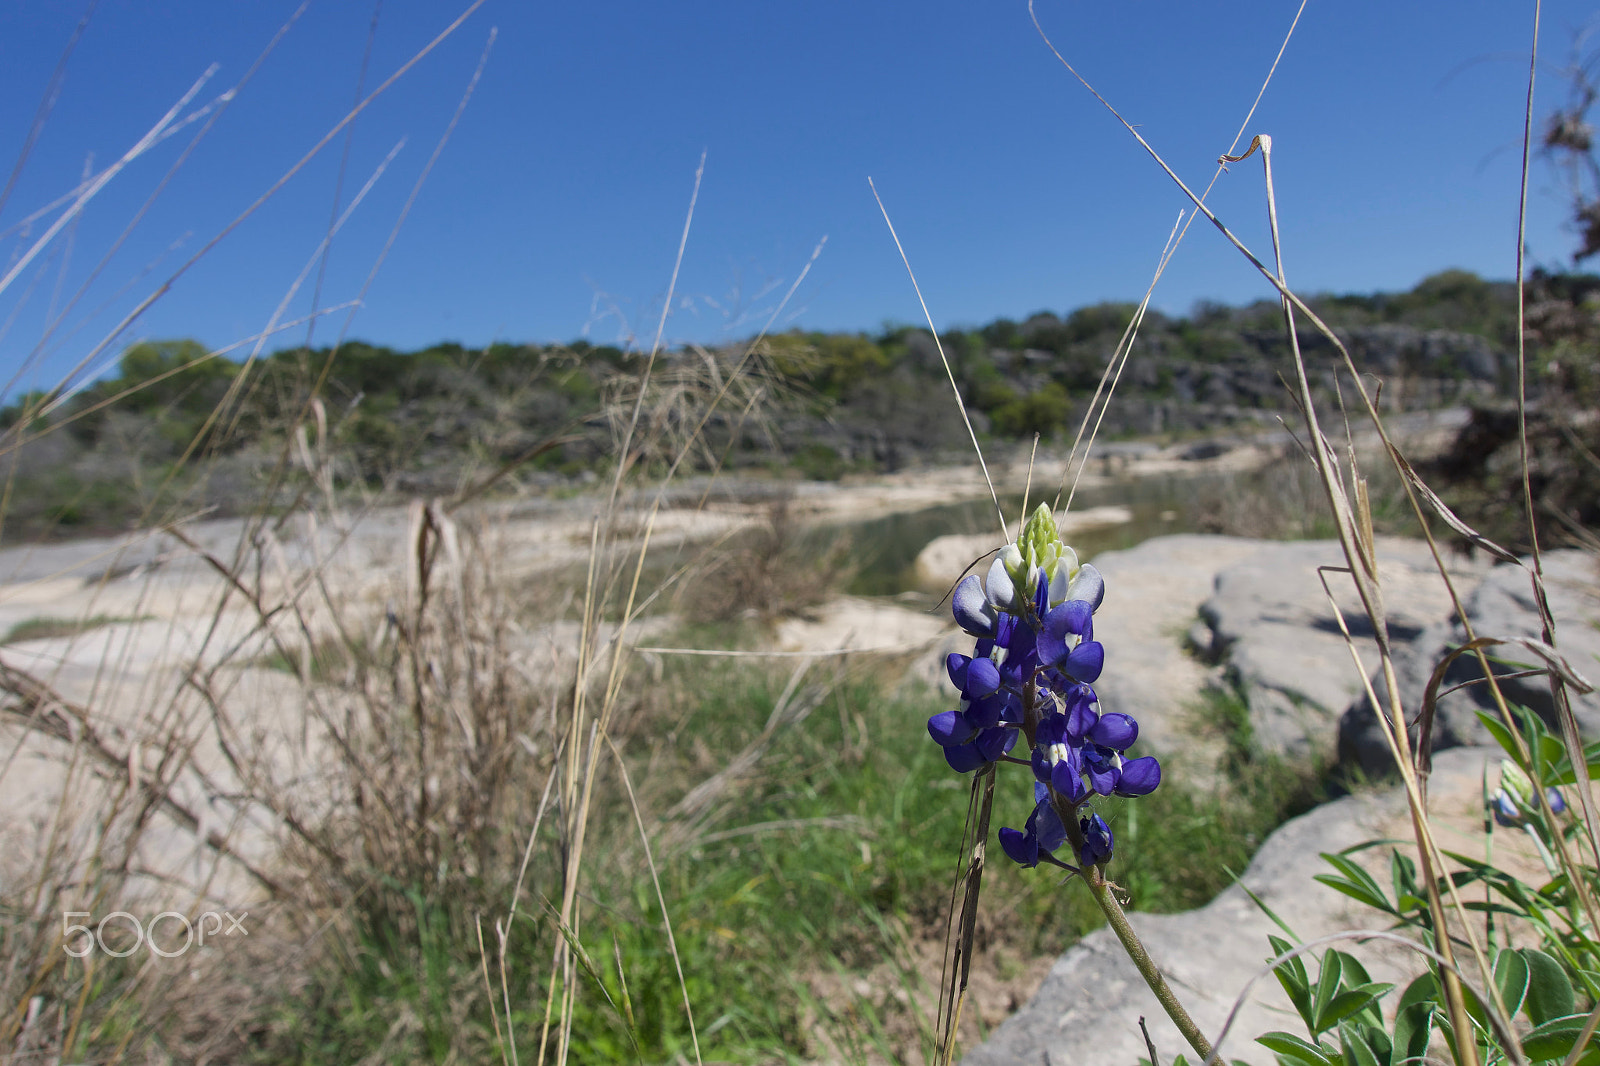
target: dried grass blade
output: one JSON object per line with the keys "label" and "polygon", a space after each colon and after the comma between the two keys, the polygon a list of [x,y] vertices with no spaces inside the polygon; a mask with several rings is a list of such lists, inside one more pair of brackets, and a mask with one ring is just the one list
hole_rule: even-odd
{"label": "dried grass blade", "polygon": [[1007,530],[1007,525],[992,478],[952,370],[913,270],[884,204],[870,176],[867,180],[893,240],[905,266],[954,393],[957,406],[967,429],[991,495],[999,521],[1002,538],[1007,541],[1011,539]]}
{"label": "dried grass blade", "polygon": [[1432,510],[1455,532],[1501,561],[1522,565],[1518,556],[1479,533],[1458,516],[1426,483],[1411,464],[1395,449],[1391,449],[1391,457],[1400,473]]}
{"label": "dried grass blade", "polygon": [[970,837],[972,846],[965,874],[959,882],[962,896],[954,958],[954,972],[948,973],[941,1001],[940,1013],[943,1025],[937,1060],[943,1066],[948,1066],[953,1060],[961,1013],[968,985],[982,879],[985,868],[986,848],[995,784],[995,770],[992,764],[973,778],[972,795],[977,812],[977,825]]}
{"label": "dried grass blade", "polygon": [[617,763],[637,825],[660,909],[669,949],[674,962],[680,986],[685,1015],[689,1025],[696,1063],[701,1063],[701,1055],[692,1006],[690,1002],[680,956],[676,946],[669,913],[660,884],[658,871],[652,855],[648,834],[623,757],[612,739],[607,735],[606,740]]}

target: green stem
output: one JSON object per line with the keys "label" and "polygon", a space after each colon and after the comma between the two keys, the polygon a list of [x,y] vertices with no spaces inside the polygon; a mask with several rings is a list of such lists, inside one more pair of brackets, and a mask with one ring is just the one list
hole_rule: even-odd
{"label": "green stem", "polygon": [[1204,1060],[1209,1060],[1212,1054],[1212,1046],[1176,997],[1135,932],[1113,895],[1109,884],[1098,867],[1089,867],[1084,879],[1124,949],[1171,1020],[1195,1052]]}

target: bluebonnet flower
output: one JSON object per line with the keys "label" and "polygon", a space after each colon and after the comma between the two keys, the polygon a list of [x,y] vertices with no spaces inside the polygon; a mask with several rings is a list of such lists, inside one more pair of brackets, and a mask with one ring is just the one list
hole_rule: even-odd
{"label": "bluebonnet flower", "polygon": [[1084,866],[1106,863],[1113,853],[1113,839],[1108,824],[1098,814],[1080,819],[1080,829],[1085,842],[1079,846],[1079,857]]}
{"label": "bluebonnet flower", "polygon": [[1160,785],[1160,763],[1153,757],[1125,758],[1138,736],[1138,723],[1127,713],[1102,711],[1092,686],[1105,666],[1105,649],[1094,637],[1093,617],[1106,595],[1103,576],[1061,541],[1050,507],[1042,504],[1029,519],[1017,541],[1000,550],[982,581],[975,575],[964,578],[953,591],[952,612],[957,625],[976,640],[972,655],[951,654],[946,668],[962,699],[958,708],[931,717],[927,727],[953,769],[964,773],[1002,760],[1023,736],[1030,743],[1029,759],[1034,773],[1035,805],[1023,829],[1001,828],[998,839],[1009,857],[1027,867],[1045,861],[1060,864],[1051,853],[1071,838],[1078,860],[1086,865],[1108,862],[1114,847],[1110,829],[1099,815],[1078,815],[1078,808],[1094,796],[1143,796]]}
{"label": "bluebonnet flower", "polygon": [[1048,788],[1043,783],[1035,783],[1036,804],[1025,824],[1025,831],[1002,827],[998,833],[1000,844],[1008,856],[1024,867],[1033,868],[1042,860],[1053,861],[1051,853],[1066,841],[1067,831],[1048,795]]}
{"label": "bluebonnet flower", "polygon": [[[1503,827],[1518,828],[1526,826],[1536,809],[1532,782],[1520,768],[1508,760],[1501,760],[1500,787],[1489,802],[1496,822]],[[1567,805],[1561,792],[1554,786],[1545,789],[1545,798],[1553,814],[1559,815],[1566,811]]]}

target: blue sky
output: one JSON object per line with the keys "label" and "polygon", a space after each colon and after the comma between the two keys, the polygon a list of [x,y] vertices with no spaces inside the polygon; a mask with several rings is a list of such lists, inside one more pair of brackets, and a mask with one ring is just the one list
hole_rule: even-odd
{"label": "blue sky", "polygon": [[[493,28],[499,31],[483,77],[350,327],[351,335],[408,349],[437,341],[616,340],[654,332],[702,150],[707,165],[666,338],[715,342],[753,333],[825,235],[828,243],[778,327],[870,330],[921,314],[867,184],[875,178],[941,328],[1141,295],[1183,198],[1135,144],[1044,49],[1022,3],[1005,0],[532,3],[490,0],[355,121],[340,201],[346,206],[402,136],[407,142],[334,240],[321,290],[323,306],[355,298],[460,99]],[[1249,132],[1272,133],[1289,280],[1302,291],[1396,290],[1448,266],[1506,278],[1513,273],[1518,152],[1533,4],[1483,0],[1399,4],[1312,0]],[[0,296],[0,371],[32,362],[24,380],[50,379],[74,364],[338,122],[354,100],[373,4],[312,1],[92,282],[90,275],[205,122],[191,124],[126,167]],[[285,0],[100,0],[67,64],[61,90],[0,218],[7,230],[128,150],[213,62],[220,66],[196,106],[237,84],[297,6]],[[1190,182],[1203,186],[1243,118],[1298,6],[1297,0],[1040,2],[1040,18],[1059,46]],[[215,348],[262,331],[322,238],[333,209],[343,136],[184,275],[118,339],[192,336]],[[9,172],[86,0],[33,0],[0,8],[0,164]],[[1269,290],[1214,233],[1195,227],[1155,295],[1157,307],[1182,314],[1198,299],[1246,302]],[[466,7],[440,0],[384,0],[365,84],[370,92]],[[1559,70],[1595,10],[1587,3],[1545,3],[1539,112],[1565,98]],[[1537,167],[1530,191],[1532,261],[1560,266],[1574,245],[1556,175]],[[1211,203],[1252,247],[1267,248],[1260,165],[1251,160],[1221,179]],[[13,263],[61,210],[1,239],[0,256]],[[343,314],[321,320],[314,340],[328,343],[344,326]],[[310,311],[315,270],[284,315]],[[269,342],[269,349],[304,340],[303,326]]]}

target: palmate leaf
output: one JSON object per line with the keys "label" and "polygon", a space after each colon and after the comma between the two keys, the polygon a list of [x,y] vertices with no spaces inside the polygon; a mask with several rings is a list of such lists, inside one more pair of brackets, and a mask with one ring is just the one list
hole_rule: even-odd
{"label": "palmate leaf", "polygon": [[1377,1004],[1381,998],[1394,988],[1394,984],[1382,983],[1367,983],[1343,991],[1335,996],[1319,1019],[1319,1031],[1328,1029]]}
{"label": "palmate leaf", "polygon": [[1493,968],[1495,982],[1499,990],[1507,1019],[1514,1017],[1521,1009],[1529,990],[1531,972],[1529,963],[1521,952],[1504,948],[1497,954]]}
{"label": "palmate leaf", "polygon": [[[1539,719],[1525,708],[1518,706],[1516,710],[1523,719],[1524,740],[1530,755],[1539,761],[1539,773],[1532,775],[1548,784],[1557,783],[1551,779],[1557,764],[1565,761],[1566,753],[1563,744],[1556,738],[1550,735]],[[1510,758],[1526,772],[1533,773],[1533,767],[1522,765],[1523,761],[1517,752],[1517,744],[1511,732],[1498,715],[1480,709],[1476,712],[1482,724]]]}
{"label": "palmate leaf", "polygon": [[[1346,1023],[1339,1028],[1344,1066],[1384,1066],[1388,1058],[1387,1037],[1380,1032],[1367,1031],[1362,1027]],[[1375,1037],[1381,1040],[1381,1049],[1372,1046]],[[1383,1054],[1380,1060],[1379,1049]]]}
{"label": "palmate leaf", "polygon": [[1404,910],[1403,901],[1408,897],[1420,897],[1420,890],[1417,880],[1417,870],[1415,862],[1398,850],[1391,851],[1391,877],[1397,900],[1402,901],[1400,909]]}
{"label": "palmate leaf", "polygon": [[1413,1006],[1425,1004],[1436,1007],[1440,999],[1440,986],[1436,975],[1430,972],[1421,975],[1412,981],[1403,993],[1397,1005],[1397,1012],[1403,1012]]}
{"label": "palmate leaf", "polygon": [[1328,874],[1316,874],[1314,879],[1360,902],[1391,915],[1400,916],[1375,880],[1359,864],[1346,856],[1322,852],[1321,857],[1340,872],[1343,876]]}
{"label": "palmate leaf", "polygon": [[1340,954],[1335,951],[1328,951],[1321,962],[1321,969],[1314,993],[1313,1006],[1314,1023],[1309,1027],[1314,1038],[1335,1024],[1330,1021],[1325,1021],[1332,1003],[1340,988],[1342,971]]}
{"label": "palmate leaf", "polygon": [[[1296,956],[1285,961],[1274,968],[1274,974],[1309,1030],[1313,1027],[1315,1017],[1310,989],[1309,979],[1302,957]],[[1275,957],[1289,951],[1292,945],[1285,939],[1269,934],[1269,938]]]}
{"label": "palmate leaf", "polygon": [[1371,983],[1371,978],[1362,963],[1351,954],[1334,950],[1329,954],[1338,954],[1341,965],[1341,975],[1346,984],[1358,985]]}

